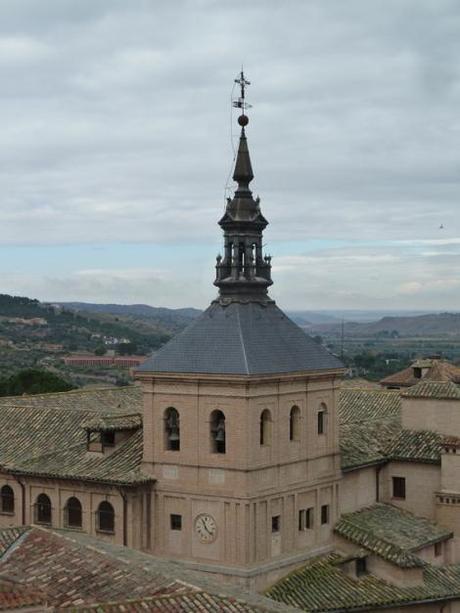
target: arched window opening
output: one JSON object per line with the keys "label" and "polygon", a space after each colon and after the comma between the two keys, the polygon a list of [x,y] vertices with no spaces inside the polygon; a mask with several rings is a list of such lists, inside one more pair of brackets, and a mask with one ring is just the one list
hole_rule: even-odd
{"label": "arched window opening", "polygon": [[290,441],[295,441],[300,440],[300,410],[298,406],[293,406],[290,411],[289,424],[289,437]]}
{"label": "arched window opening", "polygon": [[72,528],[82,528],[82,507],[80,501],[76,497],[72,497],[67,500],[65,508],[65,526]]}
{"label": "arched window opening", "polygon": [[219,410],[215,410],[211,415],[210,427],[211,441],[211,451],[215,453],[226,454],[226,437],[225,420],[225,416],[223,412]]}
{"label": "arched window opening", "polygon": [[261,413],[260,420],[260,446],[267,446],[271,444],[271,427],[272,423],[271,419],[271,415],[270,410],[266,409]]}
{"label": "arched window opening", "polygon": [[165,428],[165,446],[167,450],[176,451],[180,451],[180,419],[178,411],[174,407],[169,407],[165,412],[164,420]]}
{"label": "arched window opening", "polygon": [[51,500],[46,494],[42,493],[37,497],[35,507],[35,522],[39,524],[50,525],[52,522],[52,511]]}
{"label": "arched window opening", "polygon": [[115,515],[113,507],[108,501],[104,501],[99,504],[97,511],[97,529],[102,532],[114,533],[115,523]]}
{"label": "arched window opening", "polygon": [[326,432],[327,425],[326,421],[327,417],[327,406],[323,403],[322,402],[318,411],[317,416],[317,433],[320,434],[325,434]]}
{"label": "arched window opening", "polygon": [[15,501],[14,492],[12,488],[8,485],[4,485],[0,491],[0,509],[1,513],[12,514],[14,513],[15,505]]}

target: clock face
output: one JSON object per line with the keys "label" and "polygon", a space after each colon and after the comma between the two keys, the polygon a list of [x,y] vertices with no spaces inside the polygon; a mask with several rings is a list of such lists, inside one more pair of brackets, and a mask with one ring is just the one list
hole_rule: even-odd
{"label": "clock face", "polygon": [[214,541],[217,535],[217,527],[216,522],[212,516],[208,514],[201,514],[196,517],[194,525],[197,534],[199,538],[202,543],[210,543]]}

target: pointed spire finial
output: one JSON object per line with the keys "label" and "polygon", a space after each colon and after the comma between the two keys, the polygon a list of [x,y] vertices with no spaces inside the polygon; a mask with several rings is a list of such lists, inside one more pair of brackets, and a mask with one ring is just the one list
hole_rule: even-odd
{"label": "pointed spire finial", "polygon": [[249,120],[246,114],[245,115],[245,110],[252,107],[246,102],[245,95],[246,87],[251,84],[245,77],[244,72],[242,66],[239,77],[233,81],[240,86],[240,95],[237,100],[233,101],[233,107],[241,109],[241,114],[238,119],[238,123],[242,128],[242,133],[244,136],[244,127],[248,124]]}

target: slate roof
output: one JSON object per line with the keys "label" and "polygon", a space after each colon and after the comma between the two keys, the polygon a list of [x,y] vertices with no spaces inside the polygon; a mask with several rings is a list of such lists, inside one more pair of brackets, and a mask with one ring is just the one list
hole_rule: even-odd
{"label": "slate roof", "polygon": [[418,603],[422,603],[427,600],[442,602],[447,600],[460,598],[460,565],[437,567],[426,564],[423,569],[423,583],[418,586],[408,587],[400,587],[391,584],[371,574],[367,574],[355,579],[342,570],[341,566],[347,559],[337,554],[330,554],[315,560],[293,572],[266,591],[266,595],[289,606],[296,606],[308,612],[345,611],[367,611]]}
{"label": "slate roof", "polygon": [[401,395],[402,397],[415,398],[445,399],[450,400],[455,399],[460,400],[460,387],[451,381],[445,381],[443,382],[423,379],[415,385],[404,391]]}
{"label": "slate roof", "polygon": [[[0,465],[10,473],[95,481],[110,484],[134,485],[152,479],[141,473],[140,467],[142,456],[142,433],[139,427],[140,416],[133,417],[133,410],[141,410],[142,403],[141,390],[136,386],[106,390],[85,390],[54,394],[13,398],[2,398],[0,402]],[[112,454],[87,454],[85,425],[95,420],[121,427],[124,421],[133,434],[119,444]],[[128,418],[124,417],[123,412],[128,413]],[[132,430],[135,424],[138,430]]]}
{"label": "slate roof", "polygon": [[452,537],[454,533],[423,518],[419,518],[408,512],[388,504],[378,503],[372,506],[352,513],[344,514],[337,523],[334,529],[336,533],[343,537],[392,563],[404,568],[420,567],[424,565],[421,559],[414,555],[416,551],[433,544]]}
{"label": "slate roof", "polygon": [[208,309],[138,368],[136,372],[206,373],[213,374],[258,375],[309,371],[334,370],[343,368],[342,362],[317,343],[292,321],[273,303],[247,303],[233,302],[226,306],[214,301]]}
{"label": "slate roof", "polygon": [[99,541],[88,535],[34,527],[28,529],[8,553],[0,557],[0,575],[6,575],[13,580],[20,578],[32,589],[47,595],[48,603],[54,610],[106,612],[157,611],[225,611],[237,613],[258,613],[285,610],[279,605],[257,594],[245,594],[241,588],[232,588],[184,569],[180,564],[158,559],[147,554],[124,547]]}

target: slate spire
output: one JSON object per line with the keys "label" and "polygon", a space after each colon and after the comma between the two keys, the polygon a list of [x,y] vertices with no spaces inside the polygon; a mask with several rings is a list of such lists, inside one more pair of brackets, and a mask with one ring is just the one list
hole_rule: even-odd
{"label": "slate spire", "polygon": [[219,301],[223,303],[238,302],[265,302],[270,301],[267,290],[272,283],[271,274],[271,257],[263,254],[262,233],[268,223],[261,213],[259,198],[254,199],[249,186],[254,177],[245,130],[249,120],[245,112],[249,106],[245,100],[245,87],[250,84],[245,78],[242,70],[239,77],[235,81],[240,85],[241,93],[238,99],[232,104],[242,110],[238,120],[241,131],[233,178],[237,185],[233,198],[228,198],[225,213],[218,223],[224,231],[224,256],[217,256],[215,285],[219,288]]}

